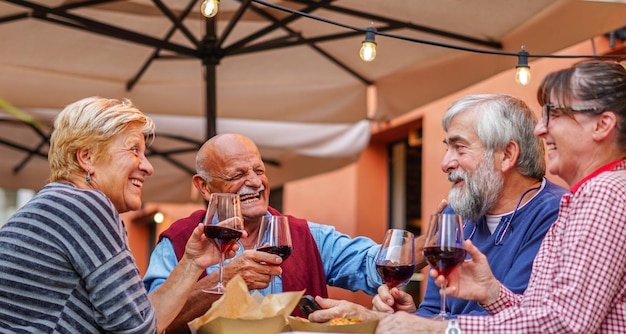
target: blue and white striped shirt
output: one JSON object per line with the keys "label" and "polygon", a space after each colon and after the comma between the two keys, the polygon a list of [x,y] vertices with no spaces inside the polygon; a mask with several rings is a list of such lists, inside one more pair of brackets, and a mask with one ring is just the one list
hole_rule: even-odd
{"label": "blue and white striped shirt", "polygon": [[51,183],[46,186],[30,201],[16,212],[0,230],[0,332],[31,333],[156,333],[156,319],[134,259],[128,246],[126,231],[118,213],[109,199],[100,191],[79,189],[68,183]]}

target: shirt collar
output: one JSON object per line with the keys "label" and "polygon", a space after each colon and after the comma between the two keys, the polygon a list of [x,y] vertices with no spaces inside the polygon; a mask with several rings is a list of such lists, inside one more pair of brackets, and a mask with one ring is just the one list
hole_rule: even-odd
{"label": "shirt collar", "polygon": [[570,188],[571,193],[573,194],[587,181],[595,177],[601,173],[606,171],[610,171],[615,169],[618,165],[624,162],[626,160],[617,160],[600,167],[582,179],[577,183]]}

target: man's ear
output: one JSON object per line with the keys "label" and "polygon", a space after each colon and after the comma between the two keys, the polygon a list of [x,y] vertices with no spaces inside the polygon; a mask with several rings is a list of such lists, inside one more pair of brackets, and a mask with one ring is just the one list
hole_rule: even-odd
{"label": "man's ear", "polygon": [[513,169],[516,165],[519,158],[520,152],[520,148],[517,142],[513,141],[509,141],[509,142],[503,151],[503,154],[501,164],[501,169],[503,173]]}
{"label": "man's ear", "polygon": [[204,178],[197,174],[192,177],[192,182],[194,186],[202,195],[204,199],[210,198],[211,193],[208,188],[209,188],[209,185]]}

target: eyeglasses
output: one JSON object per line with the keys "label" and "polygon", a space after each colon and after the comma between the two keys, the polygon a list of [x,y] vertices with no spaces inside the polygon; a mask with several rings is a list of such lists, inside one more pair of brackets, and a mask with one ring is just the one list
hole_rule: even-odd
{"label": "eyeglasses", "polygon": [[542,106],[542,122],[547,129],[549,124],[550,119],[556,116],[563,114],[571,114],[571,112],[596,112],[600,111],[600,108],[594,107],[570,106],[559,106],[549,103]]}

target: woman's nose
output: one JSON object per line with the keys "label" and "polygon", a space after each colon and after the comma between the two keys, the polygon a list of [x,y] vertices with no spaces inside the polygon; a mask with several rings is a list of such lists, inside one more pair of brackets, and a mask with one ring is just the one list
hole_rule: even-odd
{"label": "woman's nose", "polygon": [[536,137],[540,137],[546,134],[547,134],[547,129],[544,124],[544,123],[540,121],[535,125],[533,133]]}
{"label": "woman's nose", "polygon": [[153,166],[147,158],[148,157],[143,156],[142,161],[139,167],[142,170],[149,176],[153,174],[154,170]]}

